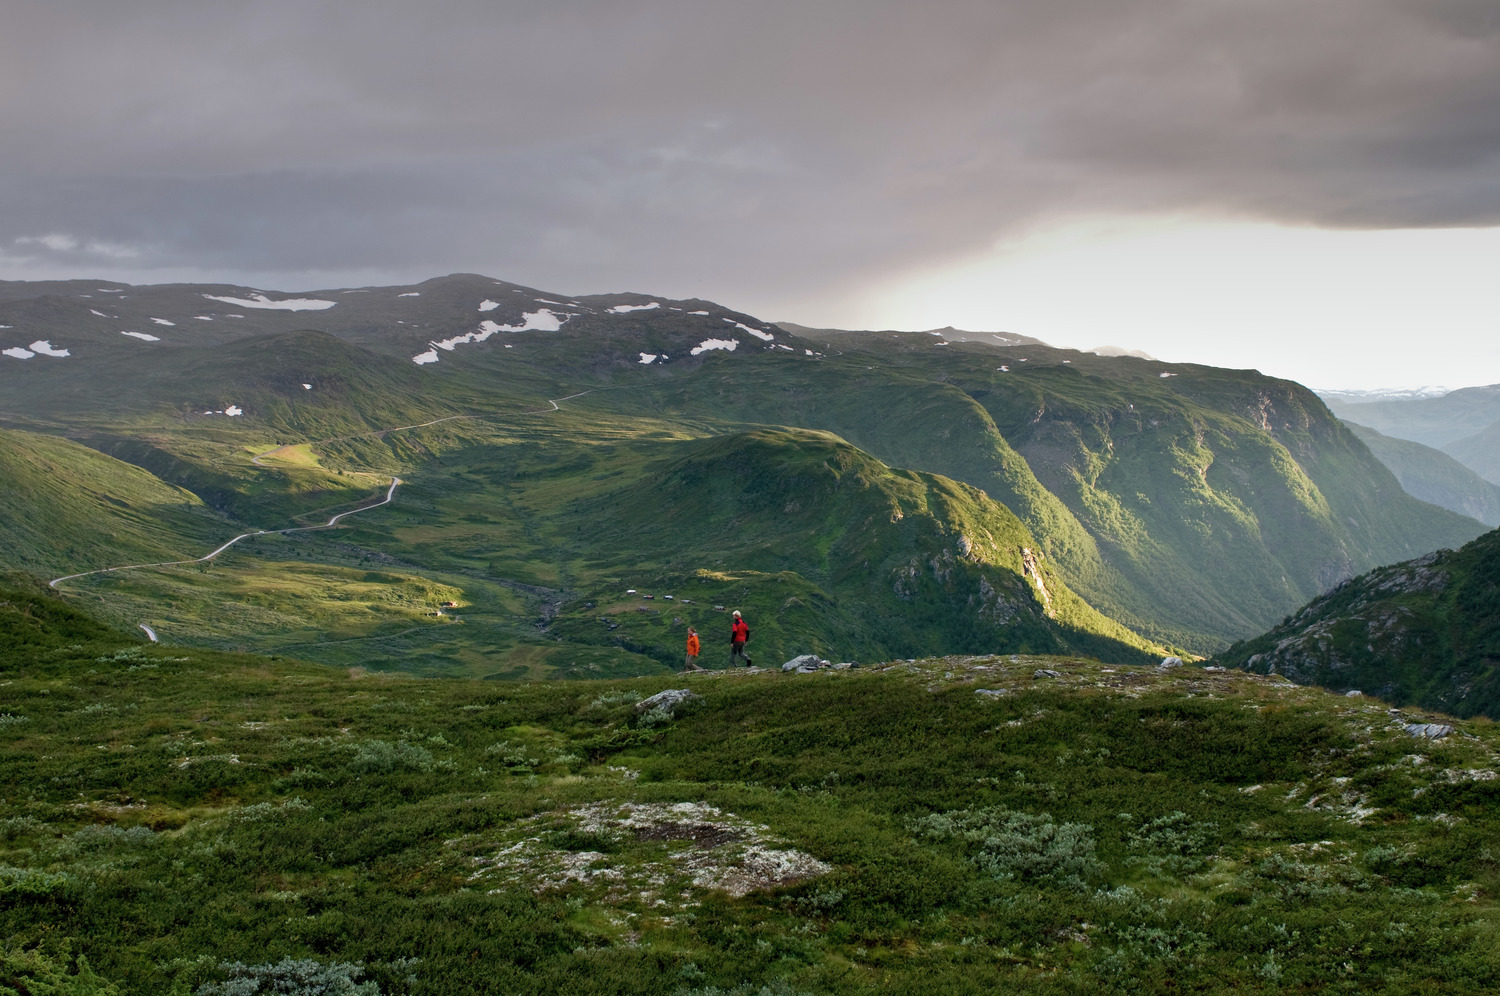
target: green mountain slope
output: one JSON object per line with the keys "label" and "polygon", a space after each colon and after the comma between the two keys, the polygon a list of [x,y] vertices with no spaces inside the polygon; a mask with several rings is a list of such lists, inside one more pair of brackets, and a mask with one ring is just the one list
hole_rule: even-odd
{"label": "green mountain slope", "polygon": [[[404,288],[363,288],[307,294],[320,310],[291,312],[261,308],[249,289],[186,285],[128,289],[102,305],[95,289],[50,284],[43,298],[0,301],[0,323],[16,322],[22,339],[51,327],[73,352],[0,362],[0,418],[10,425],[65,430],[259,527],[304,518],[375,484],[351,472],[401,474],[412,499],[452,488],[470,495],[448,465],[459,421],[386,435],[379,431],[448,418],[496,428],[519,416],[543,422],[562,406],[591,416],[566,439],[534,434],[542,459],[574,460],[577,440],[603,442],[617,423],[633,436],[707,437],[781,425],[834,433],[887,465],[936,474],[973,486],[1016,514],[1069,588],[1110,617],[1153,640],[1208,653],[1256,632],[1350,574],[1472,539],[1484,525],[1414,500],[1379,462],[1303,388],[1257,374],[1080,353],[1021,339],[961,341],[943,335],[786,330],[707,302],[620,294],[568,298],[463,273]],[[407,548],[366,547],[354,560],[399,555],[411,569],[484,571],[493,580],[564,591],[587,563],[552,555],[522,536],[533,560],[479,553],[449,517]],[[562,504],[537,503],[526,529],[571,550]],[[504,532],[497,510],[450,509],[458,519],[483,514],[483,534]],[[149,324],[158,343],[119,335],[126,317]],[[319,443],[285,450],[262,468],[248,458],[276,445]],[[646,550],[637,566],[659,575],[670,566]],[[728,561],[713,568],[730,573],[746,568]]]}
{"label": "green mountain slope", "polygon": [[[54,599],[0,591],[0,633],[22,619],[37,639],[26,647],[0,641],[0,985],[26,993],[377,992],[386,996],[690,996],[1196,992],[1493,993],[1500,978],[1495,724],[1462,721],[1442,740],[1416,739],[1391,715],[1385,703],[1340,697],[1243,672],[1106,666],[1070,657],[946,657],[803,675],[760,672],[593,683],[421,680],[198,649],[149,647],[84,625]],[[641,698],[686,685],[699,699],[668,714],[637,709]]]}
{"label": "green mountain slope", "polygon": [[1382,568],[1346,582],[1308,605],[1268,633],[1237,645],[1218,657],[1219,663],[1263,673],[1274,671],[1299,682],[1369,692],[1398,703],[1415,703],[1463,716],[1482,715],[1500,718],[1500,532],[1490,532],[1457,551],[1441,551],[1407,562]]}
{"label": "green mountain slope", "polygon": [[[732,564],[735,570],[815,585],[814,598],[792,593],[778,606],[762,603],[760,642],[778,661],[798,649],[861,657],[902,656],[942,647],[941,652],[1085,652],[1108,659],[1141,662],[1152,646],[1089,607],[1039,555],[1038,543],[1012,512],[971,487],[938,476],[892,469],[831,434],[801,430],[766,429],[710,438],[673,448],[688,451],[635,483],[572,503],[554,525],[561,533],[589,531],[595,536],[586,553],[596,571],[625,572],[651,559],[672,564]],[[832,607],[836,618],[823,620],[822,605]]]}
{"label": "green mountain slope", "polygon": [[844,333],[796,343],[825,353],[812,364],[790,365],[774,353],[727,359],[610,403],[736,421],[792,424],[837,432],[888,463],[938,473],[978,486],[1016,512],[1080,593],[1105,613],[1152,637],[1206,652],[1269,625],[1287,611],[1354,572],[1474,538],[1484,525],[1413,499],[1308,390],[1255,373],[1102,357],[1033,345],[1010,348],[956,342],[937,348],[929,335]]}
{"label": "green mountain slope", "polygon": [[1345,421],[1346,425],[1397,478],[1408,493],[1420,499],[1472,518],[1491,526],[1500,526],[1500,488],[1481,477],[1464,464],[1442,452],[1419,443],[1384,435],[1373,429]]}
{"label": "green mountain slope", "polygon": [[140,468],[112,459],[80,444],[52,436],[0,429],[0,552],[0,567],[47,577],[121,564],[183,559],[200,555],[237,532],[229,520],[213,511],[191,492],[166,484]]}

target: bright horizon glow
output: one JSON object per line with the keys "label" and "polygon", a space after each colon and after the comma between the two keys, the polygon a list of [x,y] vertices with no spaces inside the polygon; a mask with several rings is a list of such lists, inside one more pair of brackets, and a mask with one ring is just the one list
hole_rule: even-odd
{"label": "bright horizon glow", "polygon": [[1105,344],[1143,350],[1162,360],[1251,369],[1327,390],[1411,389],[1437,384],[1455,388],[1500,382],[1500,331],[1494,265],[1500,258],[1500,229],[1326,230],[1232,221],[1097,219],[1076,221],[1034,231],[963,263],[908,274],[879,291],[849,302],[821,302],[812,309],[849,327],[930,329],[945,326],[1032,336],[1057,346],[1086,350]]}

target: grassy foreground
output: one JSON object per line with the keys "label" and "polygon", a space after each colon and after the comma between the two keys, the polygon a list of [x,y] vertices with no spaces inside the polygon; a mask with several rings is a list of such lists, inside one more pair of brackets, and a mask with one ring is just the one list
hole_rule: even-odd
{"label": "grassy foreground", "polygon": [[[1497,753],[1500,737],[1490,720],[1465,721],[1440,741],[1413,737],[1385,705],[1237,672],[1109,666],[1083,659],[1010,656],[920,660],[803,675],[762,672],[579,683],[504,683],[410,678],[211,651],[146,646],[104,629],[54,600],[3,592],[0,613],[0,993],[629,993],[694,994],[1080,992],[1494,992],[1500,982]],[[686,685],[703,697],[672,716],[634,708],[640,697]]]}

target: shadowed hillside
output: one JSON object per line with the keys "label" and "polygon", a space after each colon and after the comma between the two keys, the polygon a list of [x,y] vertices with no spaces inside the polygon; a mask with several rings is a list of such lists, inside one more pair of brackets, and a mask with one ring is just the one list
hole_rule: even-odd
{"label": "shadowed hillside", "polygon": [[1346,582],[1308,605],[1262,636],[1235,645],[1219,657],[1217,662],[1262,673],[1276,672],[1302,683],[1361,690],[1398,703],[1413,703],[1463,716],[1484,715],[1500,719],[1500,530],[1485,535],[1457,551],[1441,551],[1412,561],[1381,568]]}

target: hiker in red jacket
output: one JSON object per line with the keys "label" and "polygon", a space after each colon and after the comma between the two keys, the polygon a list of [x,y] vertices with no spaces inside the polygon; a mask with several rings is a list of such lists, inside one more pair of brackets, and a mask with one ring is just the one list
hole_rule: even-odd
{"label": "hiker in red jacket", "polygon": [[743,619],[739,610],[734,610],[731,629],[731,655],[730,666],[735,667],[737,661],[743,660],[745,667],[753,666],[750,657],[743,651],[750,637],[748,626]]}

